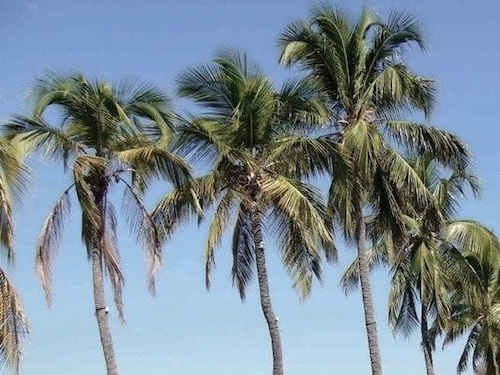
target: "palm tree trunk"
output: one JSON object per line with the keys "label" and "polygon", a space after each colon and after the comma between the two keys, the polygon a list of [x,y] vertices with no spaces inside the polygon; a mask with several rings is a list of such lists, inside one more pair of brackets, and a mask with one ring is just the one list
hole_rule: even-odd
{"label": "palm tree trunk", "polygon": [[273,360],[273,375],[284,375],[281,339],[278,324],[278,320],[273,310],[270,296],[266,265],[265,250],[259,212],[254,207],[251,214],[252,216],[252,228],[255,244],[255,250],[256,264],[262,311],[267,323],[271,339]]}
{"label": "palm tree trunk", "polygon": [[426,304],[422,303],[421,310],[421,330],[422,346],[424,354],[424,358],[426,367],[427,375],[435,375],[432,354],[432,348],[429,336],[428,328],[427,313],[427,308]]}
{"label": "palm tree trunk", "polygon": [[356,239],[359,263],[359,274],[362,298],[367,335],[372,375],[382,375],[382,367],[380,350],[379,346],[377,328],[372,293],[368,255],[366,249],[366,230],[364,217],[363,217],[361,208],[359,208],[356,220]]}
{"label": "palm tree trunk", "polygon": [[102,262],[100,253],[98,250],[94,250],[92,254],[92,266],[93,282],[94,300],[96,312],[96,317],[103,351],[107,370],[107,375],[118,375],[118,371],[111,332],[108,319],[108,314],[106,308]]}

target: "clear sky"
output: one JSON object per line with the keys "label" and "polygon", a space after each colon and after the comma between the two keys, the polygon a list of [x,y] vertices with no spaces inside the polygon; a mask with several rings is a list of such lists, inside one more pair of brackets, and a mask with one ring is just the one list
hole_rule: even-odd
{"label": "clear sky", "polygon": [[[236,46],[248,52],[278,83],[289,73],[277,66],[276,39],[287,22],[305,16],[312,2],[300,0],[194,0],[172,1],[150,0],[137,1],[121,0],[1,0],[0,5],[0,92],[0,119],[26,110],[25,96],[30,84],[47,69],[63,68],[80,70],[89,75],[112,79],[132,75],[156,84],[172,94],[174,78],[187,66],[207,61],[220,46]],[[165,249],[166,263],[158,284],[158,296],[154,299],[148,296],[144,275],[144,262],[125,229],[121,228],[121,250],[127,281],[125,299],[127,324],[121,327],[112,308],[111,313],[116,350],[121,374],[180,375],[205,374],[267,375],[271,371],[271,354],[267,329],[260,310],[255,283],[250,288],[247,301],[242,304],[230,281],[230,252],[226,245],[220,249],[212,290],[208,293],[204,289],[202,249],[205,236],[204,228],[192,225],[184,228]],[[429,38],[428,53],[411,53],[410,61],[415,70],[435,78],[439,83],[439,103],[431,122],[461,135],[474,150],[484,189],[483,200],[464,203],[463,216],[478,219],[499,231],[500,197],[495,186],[500,182],[498,113],[500,102],[499,44],[500,26],[498,15],[500,8],[496,0],[385,0],[361,2],[344,0],[337,3],[357,13],[365,3],[385,15],[393,8],[410,10],[420,17]],[[24,375],[57,374],[85,375],[105,373],[95,319],[91,289],[91,271],[79,238],[79,218],[77,205],[67,229],[64,246],[55,266],[55,294],[52,310],[47,310],[40,286],[34,275],[34,250],[37,237],[46,214],[70,180],[57,165],[32,161],[33,185],[28,198],[17,212],[17,266],[10,271],[22,294],[33,330],[21,370]],[[307,303],[300,303],[279,263],[269,240],[269,274],[276,311],[280,319],[287,375],[369,374],[369,363],[359,293],[344,297],[337,286],[343,269],[353,256],[353,250],[342,247],[340,265],[325,268],[325,286],[316,288]],[[387,375],[415,375],[425,373],[418,339],[394,339],[387,328],[386,305],[388,280],[386,270],[374,273],[375,294],[384,367]],[[453,374],[460,347],[455,346],[436,354],[437,373]],[[157,185],[150,197],[158,197],[170,188],[166,185]],[[117,193],[117,206],[122,195]]]}

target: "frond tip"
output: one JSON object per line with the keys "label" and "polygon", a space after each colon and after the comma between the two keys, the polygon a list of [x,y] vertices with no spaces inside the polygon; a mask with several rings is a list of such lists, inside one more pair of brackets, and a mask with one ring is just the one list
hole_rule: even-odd
{"label": "frond tip", "polygon": [[29,328],[27,320],[19,294],[7,277],[5,273],[0,268],[0,369],[4,369],[14,374],[19,374],[19,368],[22,352],[24,340],[29,332]]}

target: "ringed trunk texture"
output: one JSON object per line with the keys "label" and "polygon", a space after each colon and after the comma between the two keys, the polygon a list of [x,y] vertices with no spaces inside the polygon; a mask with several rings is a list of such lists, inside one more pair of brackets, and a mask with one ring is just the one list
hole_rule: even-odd
{"label": "ringed trunk texture", "polygon": [[378,338],[377,327],[372,294],[369,265],[366,248],[366,230],[365,221],[360,209],[356,219],[356,239],[358,254],[359,266],[359,274],[366,329],[367,335],[372,375],[383,375],[381,357]]}
{"label": "ringed trunk texture", "polygon": [[424,304],[422,304],[421,309],[421,330],[422,346],[424,354],[424,358],[426,367],[427,375],[435,375],[433,360],[432,353],[432,348],[430,340],[428,331],[427,310],[427,306]]}
{"label": "ringed trunk texture", "polygon": [[265,251],[262,230],[259,213],[257,209],[253,208],[251,213],[252,217],[252,228],[255,244],[255,252],[257,273],[262,310],[268,327],[272,345],[273,367],[273,375],[283,375],[284,373],[281,337],[278,324],[278,320],[273,310],[270,296],[268,279],[266,265]]}
{"label": "ringed trunk texture", "polygon": [[93,283],[94,299],[96,314],[96,316],[100,337],[104,356],[106,365],[107,375],[118,375],[118,369],[114,349],[113,341],[108,319],[108,314],[105,310],[106,306],[104,284],[103,272],[101,256],[99,251],[94,250],[92,254],[92,263]]}

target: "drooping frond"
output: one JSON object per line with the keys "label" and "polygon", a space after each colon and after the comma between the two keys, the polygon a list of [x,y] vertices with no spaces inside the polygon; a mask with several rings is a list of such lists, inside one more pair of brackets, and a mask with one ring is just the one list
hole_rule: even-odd
{"label": "drooping frond", "polygon": [[454,245],[464,253],[476,254],[479,257],[494,263],[500,260],[500,241],[493,232],[479,223],[471,220],[458,220],[449,224],[444,230],[443,235],[444,239],[449,243]]}
{"label": "drooping frond", "polygon": [[360,186],[360,183],[351,177],[351,169],[342,167],[337,161],[333,167],[335,172],[332,179],[328,192],[327,202],[328,202],[326,221],[338,223],[343,230],[344,237],[349,240],[353,238],[354,234],[356,211],[356,203],[362,199],[363,192]]}
{"label": "drooping frond", "polygon": [[117,154],[119,160],[133,170],[134,185],[143,190],[147,187],[154,178],[161,178],[171,183],[175,186],[179,186],[186,183],[189,179],[191,175],[191,167],[178,155],[165,148],[153,144],[147,146],[129,149],[122,151]]}
{"label": "drooping frond", "polygon": [[26,194],[30,172],[29,168],[24,163],[25,151],[18,141],[10,141],[6,138],[0,137],[0,162],[2,178],[9,192],[9,195],[17,201],[22,202],[25,192]]}
{"label": "drooping frond", "polygon": [[175,189],[160,200],[152,212],[152,217],[157,227],[161,240],[164,241],[170,238],[179,225],[193,218],[203,216],[203,211],[211,206],[219,193],[218,188],[220,188],[221,181],[217,181],[217,176],[213,173],[208,175],[191,180],[189,183]]}
{"label": "drooping frond", "polygon": [[180,127],[177,142],[177,148],[181,155],[189,155],[195,160],[201,163],[213,163],[215,159],[219,159],[224,158],[231,162],[236,162],[241,159],[248,159],[248,153],[244,150],[232,147],[227,132],[219,122],[212,119],[198,117],[193,119],[185,121]]}
{"label": "drooping frond", "polygon": [[233,263],[231,273],[232,273],[233,285],[236,284],[241,298],[243,301],[246,296],[246,289],[252,279],[254,274],[255,256],[255,242],[252,229],[252,222],[250,213],[246,207],[242,204],[241,204],[238,211],[238,217],[236,221],[232,238],[232,249]]}
{"label": "drooping frond", "polygon": [[411,153],[419,155],[431,155],[439,162],[453,170],[467,170],[471,162],[471,155],[468,146],[461,141],[457,136],[442,130],[432,127],[419,124],[401,121],[388,121],[385,125],[385,129],[390,137],[398,144],[405,147]]}
{"label": "drooping frond", "polygon": [[317,86],[315,81],[307,77],[299,79],[290,79],[285,81],[278,94],[276,103],[277,107],[277,116],[283,123],[279,124],[287,129],[307,129],[312,130],[329,121],[331,117],[330,111],[326,103],[326,98],[322,97],[321,90]]}
{"label": "drooping frond", "polygon": [[93,156],[80,156],[76,158],[73,167],[73,177],[78,199],[82,212],[82,239],[86,244],[89,255],[93,249],[97,246],[96,242],[100,239],[95,236],[99,233],[101,226],[102,214],[99,200],[104,199],[104,195],[101,197],[97,197],[95,192],[99,191],[99,195],[105,193],[106,185],[105,176],[107,165],[106,160],[102,158]]}
{"label": "drooping frond", "polygon": [[126,187],[123,202],[123,211],[132,231],[136,236],[139,245],[145,253],[147,262],[147,277],[149,289],[153,295],[155,292],[155,279],[162,264],[161,243],[157,228],[152,217],[145,206],[138,194],[126,181],[122,179]]}
{"label": "drooping frond", "polygon": [[8,262],[10,263],[14,262],[14,233],[13,235],[14,228],[12,204],[9,192],[4,180],[1,176],[0,178],[0,244],[2,248],[4,254]]}
{"label": "drooping frond", "polygon": [[315,138],[303,135],[291,134],[276,139],[274,146],[270,151],[267,157],[269,163],[273,165],[273,169],[285,174],[291,174],[298,178],[305,178],[319,176],[328,173],[335,173],[333,166],[335,160],[337,168],[348,168],[348,159],[341,146],[336,142],[325,137]]}
{"label": "drooping frond", "polygon": [[36,252],[36,268],[38,276],[42,284],[47,302],[50,305],[52,297],[52,272],[53,258],[60,249],[62,238],[62,234],[66,220],[70,212],[70,188],[65,191],[55,205],[45,221],[40,235],[38,240]]}
{"label": "drooping frond", "polygon": [[205,263],[205,281],[207,289],[209,289],[211,284],[211,273],[212,269],[215,265],[215,253],[227,228],[231,223],[231,218],[236,213],[236,209],[239,200],[237,192],[233,190],[227,190],[219,201],[216,208],[211,221],[204,253]]}
{"label": "drooping frond", "polygon": [[402,332],[404,336],[408,337],[419,324],[419,318],[417,314],[417,307],[418,293],[412,282],[413,282],[412,277],[406,273],[410,272],[408,268],[405,270],[400,267],[399,271],[394,273],[393,279],[391,283],[391,287],[389,299],[389,321],[392,329],[396,332]]}
{"label": "drooping frond", "polygon": [[405,110],[412,110],[417,109],[423,111],[426,116],[429,116],[433,110],[436,99],[436,84],[434,80],[413,74],[405,64],[399,62],[386,65],[372,82],[372,87],[367,93],[374,97],[370,98],[377,103],[378,113],[385,116],[403,114]]}
{"label": "drooping frond", "polygon": [[466,371],[469,358],[471,353],[477,345],[481,332],[481,328],[479,324],[476,324],[472,329],[467,337],[465,345],[457,365],[457,373],[461,374]]}
{"label": "drooping frond", "polygon": [[119,318],[123,325],[125,323],[123,301],[123,288],[125,283],[125,279],[123,273],[120,263],[120,257],[118,248],[117,233],[117,220],[114,207],[105,198],[105,210],[102,214],[104,217],[103,228],[99,230],[103,233],[100,239],[100,252],[107,276],[110,280],[113,291],[115,305],[117,309]]}
{"label": "drooping frond", "polygon": [[20,364],[23,346],[24,342],[29,331],[28,321],[19,294],[2,269],[0,269],[0,369],[15,374],[19,374]]}
{"label": "drooping frond", "polygon": [[322,250],[328,260],[332,261],[336,260],[337,252],[333,242],[331,227],[324,222],[325,204],[317,190],[308,185],[296,180],[289,179],[283,176],[274,176],[262,181],[262,202],[271,207],[274,218],[272,222],[273,231],[278,237],[282,249],[283,263],[291,275],[295,285],[303,298],[309,294],[311,287],[312,275],[321,280],[320,262]]}
{"label": "drooping frond", "polygon": [[[340,281],[340,286],[345,294],[349,294],[355,290],[359,288],[359,275],[358,258],[356,258],[347,268],[344,272]],[[383,243],[368,249],[366,254],[367,260],[371,269],[372,269],[381,265],[387,265],[389,258],[388,250]]]}
{"label": "drooping frond", "polygon": [[46,157],[51,159],[62,160],[65,165],[70,157],[75,156],[79,154],[86,153],[84,145],[81,144],[73,139],[61,129],[52,127],[42,119],[33,119],[23,116],[13,116],[4,126],[4,133],[7,139],[16,139],[21,142],[28,152],[40,151]]}
{"label": "drooping frond", "polygon": [[374,124],[361,121],[359,121],[347,129],[344,135],[344,139],[343,146],[349,157],[352,162],[353,168],[359,175],[369,179],[375,171],[377,163],[380,159],[379,157],[384,149],[386,144]]}

